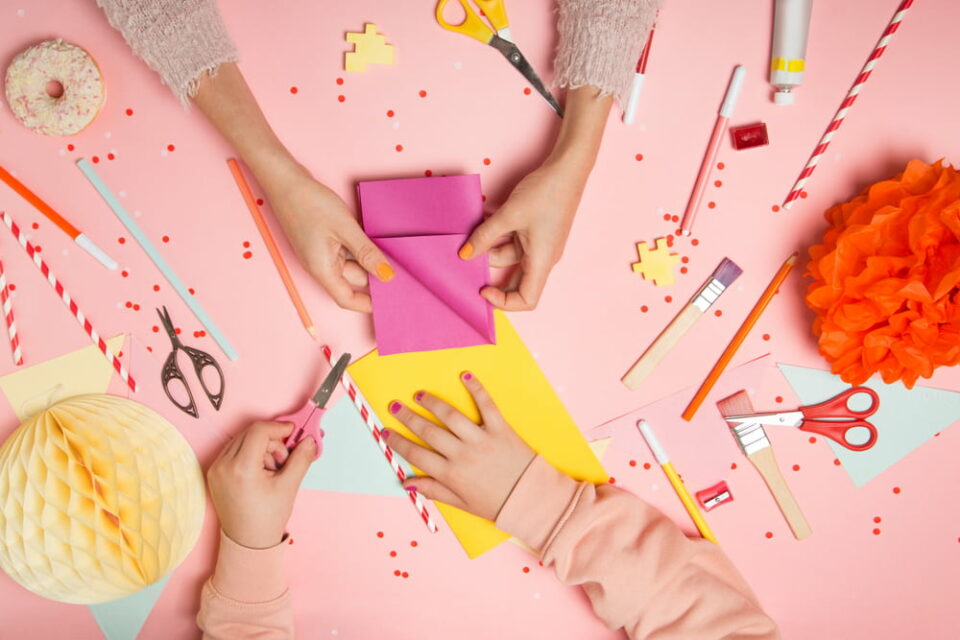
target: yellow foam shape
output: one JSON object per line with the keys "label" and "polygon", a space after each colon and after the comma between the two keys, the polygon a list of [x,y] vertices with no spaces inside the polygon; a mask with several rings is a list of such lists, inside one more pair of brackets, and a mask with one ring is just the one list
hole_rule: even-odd
{"label": "yellow foam shape", "polygon": [[[0,377],[0,388],[21,422],[60,399],[76,395],[106,392],[114,372],[110,364],[95,345],[87,347]],[[119,335],[106,341],[112,352],[116,354],[122,350],[125,336]]]}
{"label": "yellow foam shape", "polygon": [[393,45],[386,44],[386,37],[377,33],[378,27],[374,24],[366,23],[364,33],[347,32],[346,41],[355,45],[355,51],[345,53],[345,70],[349,72],[366,72],[368,64],[394,65],[394,49]]}
{"label": "yellow foam shape", "polygon": [[654,249],[650,249],[646,242],[637,243],[636,247],[638,252],[639,261],[632,264],[633,271],[642,275],[645,280],[653,281],[656,286],[661,287],[674,284],[675,280],[673,267],[681,262],[680,256],[670,253],[666,238],[658,238]]}
{"label": "yellow foam shape", "polygon": [[[461,372],[470,371],[484,384],[508,422],[527,443],[555,467],[577,479],[598,483],[606,482],[608,477],[603,467],[504,313],[495,311],[497,344],[436,351],[380,356],[374,351],[351,365],[349,371],[385,427],[416,439],[387,409],[392,400],[402,400],[414,409],[418,407],[412,400],[417,391],[426,390],[447,401],[471,419],[479,421],[479,415],[470,396],[459,378]],[[510,538],[491,522],[450,506],[437,503],[438,508],[470,558],[474,558]]]}

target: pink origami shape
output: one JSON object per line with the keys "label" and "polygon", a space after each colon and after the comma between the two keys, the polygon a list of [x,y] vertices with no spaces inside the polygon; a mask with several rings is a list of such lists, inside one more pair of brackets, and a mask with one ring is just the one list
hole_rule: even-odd
{"label": "pink origami shape", "polygon": [[365,231],[387,256],[395,270],[395,277],[387,284],[371,278],[370,287],[373,304],[373,317],[378,349],[381,355],[472,346],[495,343],[495,332],[491,305],[479,295],[479,290],[490,281],[487,255],[468,261],[461,260],[456,253],[483,216],[479,175],[445,177],[390,180],[360,183],[358,190]]}

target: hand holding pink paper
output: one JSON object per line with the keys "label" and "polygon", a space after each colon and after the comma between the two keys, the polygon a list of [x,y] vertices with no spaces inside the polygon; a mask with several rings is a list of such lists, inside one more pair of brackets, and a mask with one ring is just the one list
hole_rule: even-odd
{"label": "hand holding pink paper", "polygon": [[479,175],[404,179],[360,183],[358,188],[365,231],[395,267],[395,277],[388,283],[371,280],[370,285],[378,350],[381,355],[471,346],[496,343],[491,306],[478,293],[490,281],[486,256],[467,262],[457,257],[457,251],[483,215]]}

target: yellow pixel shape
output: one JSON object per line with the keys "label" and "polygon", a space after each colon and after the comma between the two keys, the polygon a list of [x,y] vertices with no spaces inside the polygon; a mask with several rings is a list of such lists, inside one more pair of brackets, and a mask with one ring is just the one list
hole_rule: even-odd
{"label": "yellow pixel shape", "polygon": [[345,53],[345,70],[349,72],[366,72],[368,64],[394,65],[394,46],[386,43],[385,36],[377,34],[377,25],[366,23],[364,33],[347,32],[346,41],[355,45],[355,51]]}
{"label": "yellow pixel shape", "polygon": [[670,253],[666,238],[657,238],[655,249],[650,249],[645,241],[636,244],[639,261],[631,264],[633,271],[642,275],[645,280],[652,280],[657,287],[672,285],[675,281],[673,267],[682,261],[679,255]]}

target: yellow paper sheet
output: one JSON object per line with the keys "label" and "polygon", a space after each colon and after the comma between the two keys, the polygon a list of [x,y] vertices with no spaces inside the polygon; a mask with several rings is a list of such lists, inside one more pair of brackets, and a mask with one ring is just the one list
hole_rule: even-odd
{"label": "yellow paper sheet", "polygon": [[[0,378],[0,390],[6,397],[21,422],[59,400],[82,394],[103,393],[108,389],[114,370],[95,344],[90,346],[14,372]],[[121,335],[105,340],[114,354],[119,353],[123,347],[125,336]]]}
{"label": "yellow paper sheet", "polygon": [[[412,436],[386,409],[390,402],[399,398],[414,408],[413,395],[420,390],[427,390],[448,402],[472,419],[479,420],[479,415],[471,398],[459,378],[460,373],[468,370],[475,374],[488,390],[508,422],[531,447],[558,469],[577,479],[598,483],[606,482],[608,477],[604,469],[505,315],[498,311],[495,315],[497,344],[438,351],[380,356],[374,351],[351,365],[348,370],[387,428]],[[469,556],[473,559],[509,538],[492,523],[447,505],[438,503],[439,509]]]}

